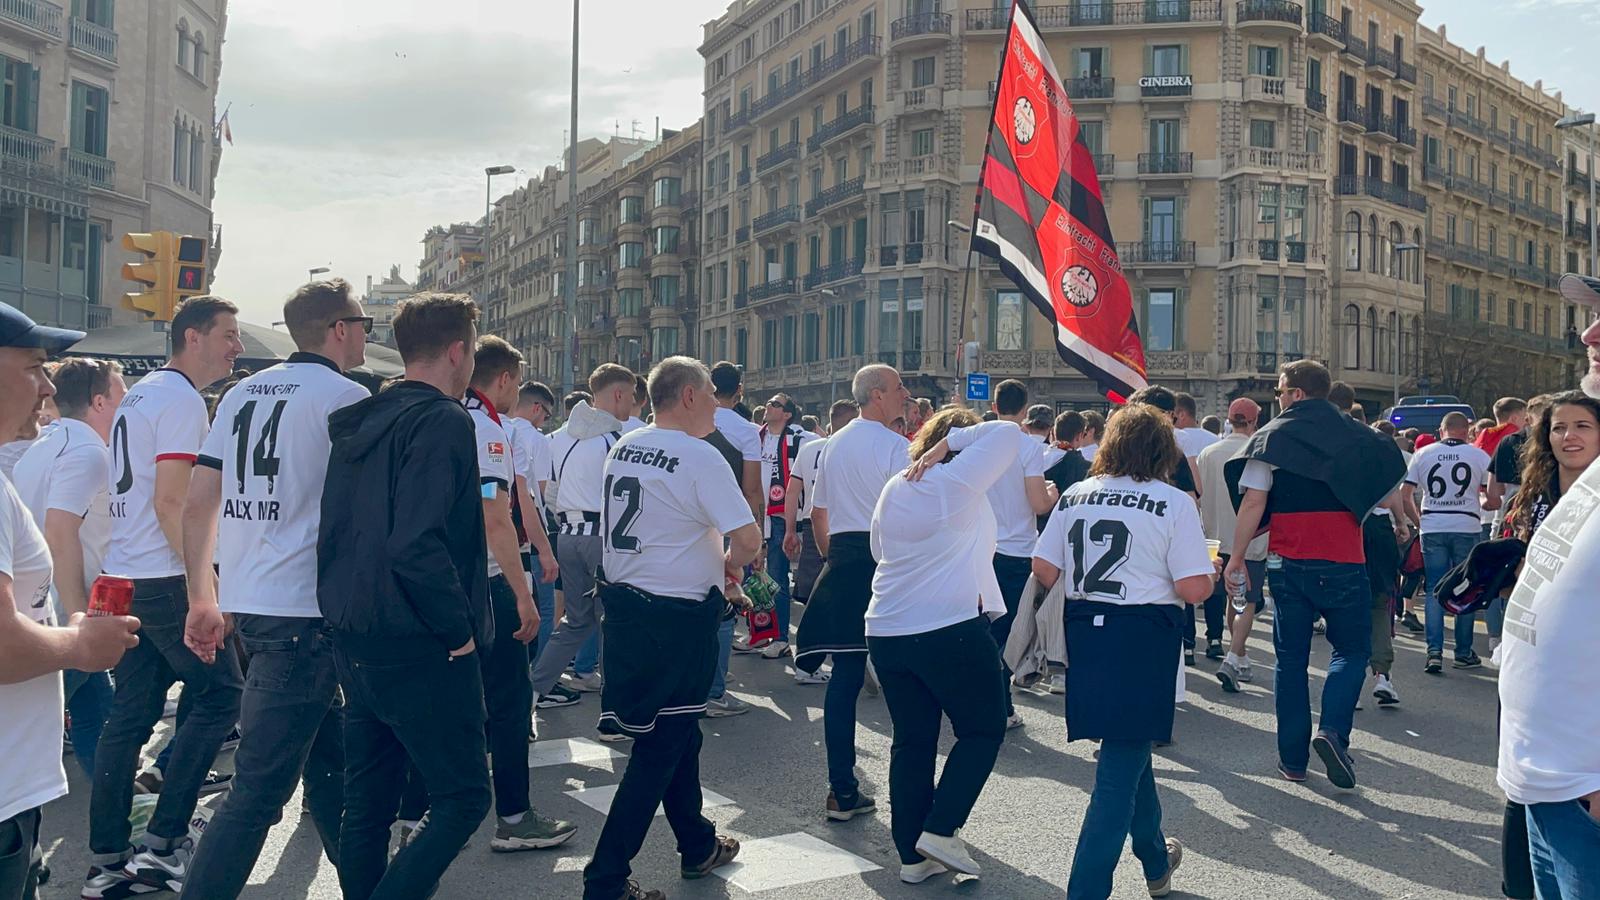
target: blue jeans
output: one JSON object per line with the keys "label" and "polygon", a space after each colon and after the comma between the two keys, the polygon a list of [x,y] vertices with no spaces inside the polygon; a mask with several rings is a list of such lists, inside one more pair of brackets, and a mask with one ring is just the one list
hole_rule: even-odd
{"label": "blue jeans", "polygon": [[547,584],[542,581],[543,571],[536,554],[524,554],[524,568],[532,575],[536,608],[540,617],[540,624],[533,649],[530,655],[530,660],[536,660],[553,632],[555,625],[555,611],[554,582]]}
{"label": "blue jeans", "polygon": [[[1429,654],[1442,654],[1444,642],[1444,612],[1436,597],[1436,586],[1451,569],[1466,560],[1471,550],[1478,542],[1478,533],[1446,533],[1425,533],[1421,536],[1424,559],[1426,600],[1425,639]],[[1472,655],[1473,635],[1476,613],[1455,616],[1456,659],[1465,659]]]}
{"label": "blue jeans", "polygon": [[268,835],[299,782],[305,782],[304,799],[329,859],[337,865],[339,832],[344,803],[343,705],[339,702],[331,632],[321,619],[239,614],[236,618],[238,634],[250,662],[240,713],[242,739],[235,756],[236,775],[231,791],[206,830],[211,838],[198,847],[184,888],[194,897],[235,898],[242,892]]}
{"label": "blue jeans", "polygon": [[1371,647],[1370,584],[1364,565],[1312,560],[1284,559],[1280,570],[1267,572],[1277,608],[1273,620],[1276,658],[1274,692],[1280,763],[1296,773],[1307,770],[1312,727],[1307,673],[1314,620],[1320,615],[1326,621],[1326,636],[1333,649],[1322,694],[1320,730],[1336,736],[1348,749],[1354,711],[1363,685]]}
{"label": "blue jeans", "polygon": [[790,640],[791,605],[790,582],[790,561],[783,549],[783,543],[786,536],[786,520],[781,516],[769,516],[770,530],[766,559],[766,570],[778,585],[775,597],[777,623],[780,634],[778,639],[785,642]]}
{"label": "blue jeans", "polygon": [[105,671],[88,673],[70,669],[63,672],[66,711],[72,716],[69,737],[75,756],[87,775],[93,777],[95,755],[102,730],[110,711],[114,693],[109,676]]}
{"label": "blue jeans", "polygon": [[1067,889],[1067,900],[1104,900],[1111,894],[1114,871],[1125,843],[1131,834],[1134,855],[1140,861],[1147,881],[1162,879],[1169,870],[1162,826],[1162,812],[1153,775],[1150,741],[1104,740],[1101,745],[1093,790],[1079,835]]}
{"label": "blue jeans", "polygon": [[1592,900],[1600,895],[1600,825],[1577,800],[1560,803],[1531,804],[1526,808],[1530,850],[1537,900]]}
{"label": "blue jeans", "polygon": [[864,683],[868,654],[864,652],[833,653],[832,673],[826,688],[824,704],[824,735],[830,788],[843,805],[859,794],[859,784],[854,772],[856,758],[855,741],[857,701]]}
{"label": "blue jeans", "polygon": [[719,626],[718,641],[719,655],[708,699],[721,699],[726,691],[726,678],[731,656],[731,645],[734,633],[735,619],[724,619]]}

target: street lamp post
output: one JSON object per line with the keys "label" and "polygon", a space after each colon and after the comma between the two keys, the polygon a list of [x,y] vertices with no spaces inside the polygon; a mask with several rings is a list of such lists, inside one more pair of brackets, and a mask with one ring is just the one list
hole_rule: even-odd
{"label": "street lamp post", "polygon": [[[1392,249],[1395,284],[1395,310],[1396,318],[1393,337],[1394,344],[1392,365],[1393,371],[1393,392],[1391,408],[1399,406],[1401,380],[1403,315],[1400,302],[1400,288],[1404,266],[1404,254],[1421,251],[1421,247],[1417,244],[1407,242],[1394,245]],[[1420,340],[1420,336],[1414,335],[1414,341]]]}
{"label": "street lamp post", "polygon": [[1600,216],[1597,203],[1596,140],[1594,130],[1596,115],[1592,113],[1566,115],[1556,123],[1555,128],[1564,130],[1584,127],[1588,150],[1588,165],[1587,176],[1589,191],[1588,223],[1590,232],[1589,237],[1589,267],[1588,274],[1592,277],[1600,273],[1600,268],[1597,268],[1597,250],[1600,250]]}
{"label": "street lamp post", "polygon": [[563,397],[573,390],[577,362],[576,351],[576,311],[578,220],[577,197],[577,180],[579,44],[580,0],[573,0],[570,117],[568,157],[568,199],[566,289],[565,293],[566,307],[561,322],[561,380]]}
{"label": "street lamp post", "polygon": [[328,273],[332,270],[326,266],[312,267],[308,271],[308,281],[315,281],[317,276]]}
{"label": "street lamp post", "polygon": [[[963,282],[963,295],[961,309],[957,320],[958,338],[956,345],[957,363],[956,367],[957,381],[957,390],[965,397],[965,378],[969,361],[966,352],[967,343],[965,339],[967,323],[967,313],[973,281],[977,272],[976,256],[971,247],[972,228],[964,222],[952,219],[947,221],[946,226],[969,236],[969,245]],[[972,324],[973,342],[977,343],[976,310]]]}
{"label": "street lamp post", "polygon": [[[482,271],[482,308],[488,313],[489,299],[490,237],[492,210],[492,180],[494,176],[515,173],[515,167],[511,165],[496,165],[485,168],[486,188],[485,213],[481,248],[483,258]],[[490,324],[494,324],[492,318]]]}

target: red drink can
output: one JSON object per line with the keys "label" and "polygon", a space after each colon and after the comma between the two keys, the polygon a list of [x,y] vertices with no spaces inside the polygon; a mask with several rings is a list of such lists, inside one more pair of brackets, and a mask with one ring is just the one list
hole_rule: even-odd
{"label": "red drink can", "polygon": [[91,588],[87,615],[92,616],[130,616],[134,589],[133,580],[103,575],[96,579]]}

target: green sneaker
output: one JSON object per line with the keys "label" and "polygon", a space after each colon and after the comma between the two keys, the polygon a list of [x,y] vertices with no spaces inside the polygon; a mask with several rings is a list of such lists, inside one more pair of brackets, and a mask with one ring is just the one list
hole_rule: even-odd
{"label": "green sneaker", "polygon": [[552,848],[565,842],[576,833],[577,827],[571,823],[542,816],[530,809],[517,824],[512,824],[501,818],[497,820],[495,835],[491,841],[491,849],[500,852],[510,852],[523,850]]}

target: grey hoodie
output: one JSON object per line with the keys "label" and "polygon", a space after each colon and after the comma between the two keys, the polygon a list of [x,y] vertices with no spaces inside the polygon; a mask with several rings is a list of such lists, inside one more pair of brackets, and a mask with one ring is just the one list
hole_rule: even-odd
{"label": "grey hoodie", "polygon": [[554,470],[551,479],[555,484],[547,492],[550,509],[557,514],[599,513],[603,507],[603,471],[606,457],[624,429],[623,423],[611,414],[593,407],[586,401],[580,401],[570,414],[566,424],[551,436],[551,457]]}

